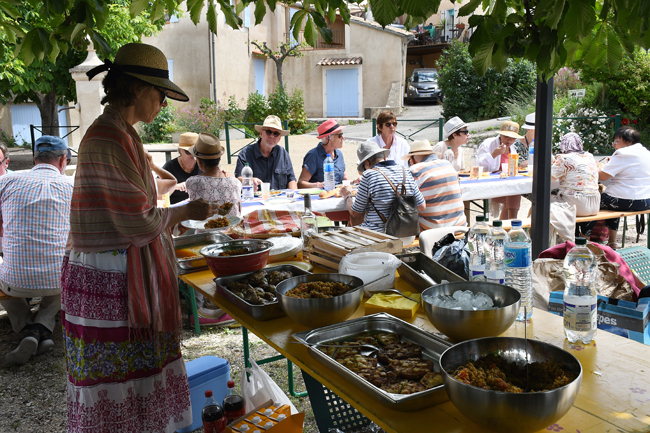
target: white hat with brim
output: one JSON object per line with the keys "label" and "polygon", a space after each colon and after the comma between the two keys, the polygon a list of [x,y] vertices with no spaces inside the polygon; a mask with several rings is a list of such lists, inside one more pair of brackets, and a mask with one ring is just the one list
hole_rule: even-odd
{"label": "white hat with brim", "polygon": [[221,157],[224,152],[224,148],[220,144],[219,138],[212,134],[206,133],[199,133],[195,145],[190,148],[189,152],[197,158],[204,159],[216,159]]}
{"label": "white hat with brim", "polygon": [[371,157],[379,153],[383,153],[386,158],[390,153],[390,149],[383,149],[379,148],[378,144],[372,140],[368,140],[360,145],[357,150],[357,155],[359,159],[357,165],[358,172],[363,172],[364,170],[363,163]]}
{"label": "white hat with brim", "polygon": [[535,128],[535,113],[530,113],[532,114],[527,115],[525,119],[525,123],[521,126],[521,128],[529,130],[534,130]]}
{"label": "white hat with brim", "polygon": [[447,139],[449,136],[458,131],[468,125],[463,120],[456,116],[446,122],[443,127],[444,138]]}
{"label": "white hat with brim", "polygon": [[285,136],[289,135],[290,131],[282,129],[282,124],[281,120],[278,116],[270,115],[265,118],[263,125],[255,125],[255,130],[260,133],[264,129],[273,129],[279,131],[281,136]]}
{"label": "white hat with brim", "polygon": [[519,134],[519,127],[518,123],[511,121],[504,121],[499,132],[501,135],[517,139],[521,139],[524,137]]}
{"label": "white hat with brim", "polygon": [[414,141],[410,146],[410,150],[409,153],[401,157],[402,160],[409,160],[410,157],[416,155],[429,155],[433,153],[433,148],[429,142],[425,140]]}

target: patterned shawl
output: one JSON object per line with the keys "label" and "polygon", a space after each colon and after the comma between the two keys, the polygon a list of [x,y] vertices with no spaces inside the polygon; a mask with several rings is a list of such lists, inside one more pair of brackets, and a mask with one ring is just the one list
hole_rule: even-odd
{"label": "patterned shawl", "polygon": [[99,252],[117,249],[127,249],[129,327],[168,332],[175,332],[180,328],[181,318],[175,258],[171,235],[167,227],[172,210],[157,208],[155,183],[140,138],[132,126],[128,124],[116,110],[106,106],[104,113],[91,125],[80,144],[74,190],[71,205],[71,222],[70,235],[73,249],[83,252]]}

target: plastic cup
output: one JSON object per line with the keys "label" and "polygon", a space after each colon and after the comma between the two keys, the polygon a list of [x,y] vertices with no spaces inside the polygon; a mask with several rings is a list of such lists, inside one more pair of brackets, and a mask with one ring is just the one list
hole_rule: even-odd
{"label": "plastic cup", "polygon": [[508,176],[508,163],[502,163],[502,169],[500,177],[503,178],[507,178]]}
{"label": "plastic cup", "polygon": [[350,180],[342,180],[342,186],[350,186]]}
{"label": "plastic cup", "polygon": [[287,190],[285,194],[287,199],[294,199],[295,197],[295,191],[291,190]]}
{"label": "plastic cup", "polygon": [[470,179],[480,179],[482,178],[483,168],[482,166],[472,166],[470,170]]}
{"label": "plastic cup", "polygon": [[270,183],[266,182],[265,182],[261,184],[261,188],[262,198],[264,200],[266,200],[270,198]]}

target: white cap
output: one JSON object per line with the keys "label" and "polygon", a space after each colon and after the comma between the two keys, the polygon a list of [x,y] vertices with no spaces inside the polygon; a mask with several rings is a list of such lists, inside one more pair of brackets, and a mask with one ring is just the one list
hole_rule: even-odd
{"label": "white cap", "polygon": [[525,119],[525,123],[520,127],[524,129],[534,130],[535,128],[535,113],[532,113],[527,115]]}

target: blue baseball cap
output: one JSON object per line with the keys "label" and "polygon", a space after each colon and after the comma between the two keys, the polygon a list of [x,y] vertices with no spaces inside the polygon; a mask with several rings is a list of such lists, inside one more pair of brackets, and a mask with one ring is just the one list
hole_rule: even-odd
{"label": "blue baseball cap", "polygon": [[36,140],[35,145],[35,151],[41,152],[45,152],[57,150],[68,150],[68,146],[62,138],[48,135],[43,135]]}

